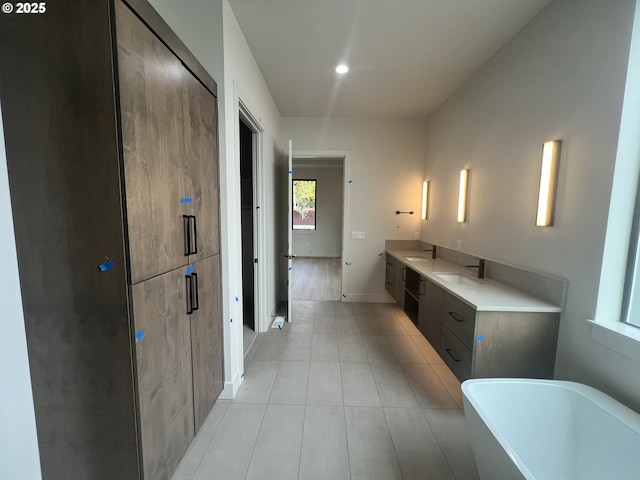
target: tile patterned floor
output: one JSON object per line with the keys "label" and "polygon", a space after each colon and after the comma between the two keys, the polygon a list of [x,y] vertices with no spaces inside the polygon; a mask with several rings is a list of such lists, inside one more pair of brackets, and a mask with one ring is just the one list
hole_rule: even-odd
{"label": "tile patterned floor", "polygon": [[300,301],[293,304],[293,323],[287,323],[282,330],[259,335],[245,360],[245,379],[234,401],[218,401],[175,474],[173,480],[296,479],[361,479],[365,480],[422,479],[477,479],[478,475],[465,428],[460,385],[433,349],[396,304],[357,304],[317,301]]}

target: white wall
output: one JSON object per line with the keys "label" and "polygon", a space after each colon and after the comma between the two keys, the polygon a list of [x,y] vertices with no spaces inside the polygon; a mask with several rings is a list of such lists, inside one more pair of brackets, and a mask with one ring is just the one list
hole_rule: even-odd
{"label": "white wall", "polygon": [[0,245],[4,246],[0,261],[0,306],[2,322],[2,334],[0,340],[0,478],[4,479],[41,480],[39,453],[26,340],[25,328],[21,297],[9,188],[3,127],[0,113]]}
{"label": "white wall", "polygon": [[[238,102],[241,98],[263,129],[262,142],[264,175],[262,181],[263,200],[260,213],[266,217],[262,223],[265,227],[266,252],[276,251],[276,229],[272,218],[276,208],[274,183],[275,179],[275,166],[280,160],[280,149],[275,141],[278,137],[279,113],[228,4],[226,0],[194,0],[179,2],[168,0],[150,0],[153,6],[198,59],[216,81],[218,85],[219,117],[221,224],[221,245],[223,277],[223,303],[225,370],[225,388],[222,398],[232,398],[241,384],[244,371],[242,332],[242,303],[235,300],[242,297],[240,204],[238,135]],[[277,301],[275,256],[265,256],[263,266],[268,287],[263,297],[267,314],[273,310]],[[269,319],[258,319],[266,323]]]}
{"label": "white wall", "polygon": [[[561,0],[552,2],[430,117],[426,131],[428,150],[424,176],[430,180],[430,215],[422,230],[424,240],[452,247],[460,238],[463,250],[481,256],[565,277],[569,283],[567,302],[561,321],[555,377],[585,382],[610,393],[634,408],[640,409],[640,365],[592,341],[586,320],[594,316],[620,122],[635,0],[622,0],[614,2]],[[554,139],[563,139],[555,226],[547,228],[534,227],[534,222],[542,143]],[[468,223],[458,224],[455,220],[458,171],[466,167],[471,169]]]}
{"label": "white wall", "polygon": [[[349,151],[350,166],[345,171],[345,181],[348,185],[346,202],[349,206],[344,225],[349,239],[345,247],[344,261],[351,265],[343,269],[343,289],[346,293],[346,301],[385,301],[389,299],[384,287],[384,258],[378,255],[385,250],[385,239],[414,239],[414,233],[420,231],[420,201],[425,151],[425,123],[411,120],[369,120],[350,118],[336,118],[332,119],[285,117],[282,122],[282,139],[293,139],[293,151],[306,150],[340,150]],[[365,240],[351,240],[351,231],[365,231]],[[415,215],[396,215],[395,210],[415,210]]]}
{"label": "white wall", "polygon": [[342,244],[343,186],[343,168],[339,166],[324,167],[320,166],[308,166],[294,160],[294,179],[316,179],[316,230],[293,230],[293,252],[295,256],[310,257],[340,257]]}

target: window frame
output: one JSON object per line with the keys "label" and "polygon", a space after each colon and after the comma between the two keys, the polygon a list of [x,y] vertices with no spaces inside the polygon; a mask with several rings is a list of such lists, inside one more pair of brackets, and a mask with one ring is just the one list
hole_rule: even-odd
{"label": "window frame", "polygon": [[[318,182],[317,178],[292,178],[292,200],[291,210],[292,222],[292,231],[297,232],[313,232],[317,231],[317,208]],[[294,192],[295,182],[314,182],[314,189],[315,195],[313,211],[314,209],[314,219],[313,228],[296,228],[296,224],[294,219],[295,205],[295,194]]]}

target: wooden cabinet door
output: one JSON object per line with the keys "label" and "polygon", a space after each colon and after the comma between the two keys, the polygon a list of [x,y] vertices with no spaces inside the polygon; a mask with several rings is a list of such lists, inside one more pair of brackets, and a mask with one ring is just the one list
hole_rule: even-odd
{"label": "wooden cabinet door", "polygon": [[422,277],[423,289],[421,300],[419,307],[419,314],[418,327],[421,332],[437,352],[439,350],[442,325],[442,317],[444,290],[440,287],[426,278]]}
{"label": "wooden cabinet door", "polygon": [[197,253],[189,255],[189,261],[194,262],[210,256],[219,253],[219,210],[218,175],[217,118],[216,98],[189,72],[184,69],[184,113],[184,153],[186,181],[186,195],[191,202],[184,204],[188,214],[195,216],[191,220],[195,225],[195,242],[193,246],[197,243]]}
{"label": "wooden cabinet door", "polygon": [[385,288],[389,294],[394,295],[394,266],[393,259],[387,253],[386,257],[385,274]]}
{"label": "wooden cabinet door", "polygon": [[401,262],[395,259],[394,260],[394,297],[397,303],[404,309],[405,290],[406,272],[407,267]]}
{"label": "wooden cabinet door", "polygon": [[191,316],[191,334],[195,422],[195,432],[197,433],[223,388],[223,360],[221,294],[221,278],[220,255],[214,255],[194,264],[194,271],[198,279],[198,299],[199,307]]}
{"label": "wooden cabinet door", "polygon": [[172,52],[121,2],[116,2],[116,18],[119,84],[124,164],[124,172],[131,283],[135,283],[186,264],[183,212],[184,180],[183,77],[186,70]]}
{"label": "wooden cabinet door", "polygon": [[134,334],[136,339],[136,365],[139,412],[140,441],[144,478],[150,480],[169,480],[173,474],[194,436],[193,395],[190,322],[187,316],[185,269],[181,268],[131,286],[131,298],[133,309]]}

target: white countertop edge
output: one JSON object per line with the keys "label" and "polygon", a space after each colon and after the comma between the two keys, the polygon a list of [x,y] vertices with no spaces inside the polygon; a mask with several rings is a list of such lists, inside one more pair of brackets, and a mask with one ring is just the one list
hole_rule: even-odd
{"label": "white countertop edge", "polygon": [[599,321],[588,319],[587,321],[591,326],[591,339],[596,342],[601,344],[636,361],[640,361],[640,328],[618,321]]}
{"label": "white countertop edge", "polygon": [[[525,293],[489,279],[478,279],[470,275],[468,270],[442,260],[414,261],[407,260],[407,257],[430,257],[430,253],[410,250],[391,249],[386,252],[399,261],[424,276],[428,278],[446,291],[473,307],[478,311],[495,311],[531,313],[562,313],[562,308],[531,296]],[[461,274],[474,279],[478,284],[474,286],[453,284],[438,277],[435,273],[452,273]]]}

